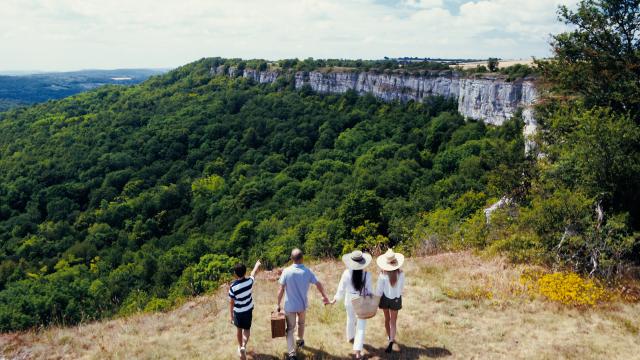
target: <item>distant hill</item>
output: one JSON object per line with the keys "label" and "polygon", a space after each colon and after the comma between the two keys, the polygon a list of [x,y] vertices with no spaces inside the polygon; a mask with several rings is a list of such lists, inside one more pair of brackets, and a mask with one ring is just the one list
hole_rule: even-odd
{"label": "distant hill", "polygon": [[151,76],[164,73],[165,69],[118,69],[114,70],[87,70],[68,72],[42,73],[22,75],[0,75],[0,112],[16,106],[33,104],[55,99],[59,99],[108,84],[132,85],[142,82]]}

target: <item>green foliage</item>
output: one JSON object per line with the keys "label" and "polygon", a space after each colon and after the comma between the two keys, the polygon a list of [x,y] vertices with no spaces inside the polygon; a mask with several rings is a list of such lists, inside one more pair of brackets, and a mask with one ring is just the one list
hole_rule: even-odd
{"label": "green foliage", "polygon": [[513,81],[527,77],[538,73],[537,67],[533,67],[525,64],[515,64],[510,66],[498,69],[501,74],[507,75],[507,81]]}
{"label": "green foliage", "polygon": [[224,180],[225,179],[218,175],[212,175],[202,178],[196,179],[191,186],[192,192],[198,196],[209,196],[214,195],[218,192],[221,191],[225,184]]}
{"label": "green foliage", "polygon": [[338,215],[346,229],[353,229],[363,225],[368,222],[376,224],[376,227],[382,221],[381,212],[381,204],[380,200],[373,191],[357,191],[348,194],[344,199],[338,211]]}
{"label": "green foliage", "polygon": [[528,263],[542,263],[545,261],[545,257],[548,253],[542,245],[539,238],[534,234],[517,232],[505,238],[498,239],[487,248],[487,252],[490,254],[505,254],[509,260],[513,262]]}
{"label": "green foliage", "polygon": [[579,188],[587,195],[603,202],[606,208],[610,207],[618,211],[629,211],[636,222],[640,220],[639,209],[637,205],[640,200],[640,182],[636,181],[640,176],[640,127],[629,116],[613,114],[610,110],[601,108],[586,110],[582,108],[569,108],[563,107],[544,119],[550,131],[546,137],[550,144],[544,148],[553,163],[546,169],[550,181],[557,181],[569,188]]}
{"label": "green foliage", "polygon": [[616,112],[629,112],[639,125],[640,105],[640,42],[638,39],[640,35],[640,0],[581,0],[575,11],[563,5],[559,9],[558,14],[561,21],[571,26],[572,31],[562,33],[553,37],[552,46],[555,56],[552,60],[539,62],[542,71],[556,93],[571,95],[580,95],[588,108],[595,106],[609,107]]}
{"label": "green foliage", "polygon": [[[456,102],[436,97],[422,103],[387,103],[351,92],[341,95],[322,95],[291,89],[291,79],[283,76],[274,84],[255,84],[241,77],[212,76],[211,69],[220,66],[240,66],[241,59],[203,59],[132,87],[104,87],[70,98],[3,113],[0,128],[0,331],[22,329],[50,323],[70,323],[112,315],[168,309],[185,297],[208,291],[224,281],[235,260],[250,263],[260,257],[268,268],[286,264],[291,247],[303,247],[310,256],[335,257],[349,245],[372,249],[387,246],[407,246],[419,213],[449,206],[464,195],[453,214],[459,218],[475,212],[486,197],[499,195],[487,187],[496,169],[521,168],[523,143],[517,118],[503,129],[465,120],[456,113]],[[244,61],[245,68],[265,68],[266,63]],[[298,61],[284,62],[280,66],[298,67]]]}
{"label": "green foliage", "polygon": [[487,61],[487,67],[490,72],[497,72],[499,67],[499,59],[497,58],[489,58]]}
{"label": "green foliage", "polygon": [[[640,11],[640,3],[636,0],[582,0],[574,12],[563,6],[559,11],[560,19],[573,26],[571,31],[554,36],[552,44],[555,58],[537,62],[544,81],[540,83],[552,91],[537,108],[536,114],[541,130],[537,138],[540,155],[537,161],[521,161],[516,168],[499,165],[489,175],[489,194],[505,193],[512,202],[493,213],[488,224],[481,211],[465,219],[474,206],[457,214],[461,204],[473,202],[474,196],[461,197],[447,208],[429,212],[416,227],[417,239],[443,243],[449,247],[470,246],[505,255],[514,261],[545,262],[583,273],[610,278],[618,274],[627,262],[639,262],[640,240],[640,209],[637,205],[640,200],[640,148],[638,59],[640,55],[638,38]],[[528,68],[513,68],[502,72],[510,77],[528,76]],[[473,158],[464,160],[469,163],[466,172],[474,173]],[[452,168],[453,161],[441,162],[443,169]],[[508,125],[502,128],[507,132],[515,129]]]}
{"label": "green foliage", "polygon": [[149,296],[145,291],[139,290],[135,290],[129,293],[129,294],[122,304],[118,312],[118,314],[123,316],[130,315],[143,311],[149,301]]}
{"label": "green foliage", "polygon": [[338,246],[340,245],[339,237],[340,231],[340,222],[336,220],[330,220],[324,217],[318,219],[311,224],[309,232],[306,236],[305,249],[306,253],[312,256],[323,258],[335,257],[339,252]]}
{"label": "green foliage", "polygon": [[173,304],[172,303],[169,299],[155,298],[155,297],[150,299],[147,303],[144,308],[144,312],[163,312],[169,310]]}
{"label": "green foliage", "polygon": [[343,251],[343,253],[347,253],[357,249],[370,252],[374,254],[379,254],[389,246],[389,239],[379,233],[379,224],[370,222],[369,220],[365,220],[363,224],[351,229],[351,234],[352,242],[348,242]]}
{"label": "green foliage", "polygon": [[193,270],[190,277],[189,282],[193,287],[194,294],[200,294],[216,288],[224,281],[227,281],[231,279],[231,270],[238,261],[237,259],[224,255],[208,254],[200,258],[199,263],[193,266]]}

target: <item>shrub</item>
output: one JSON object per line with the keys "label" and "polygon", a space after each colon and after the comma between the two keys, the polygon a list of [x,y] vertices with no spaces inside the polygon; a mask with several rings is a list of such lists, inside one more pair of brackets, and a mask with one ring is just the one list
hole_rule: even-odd
{"label": "shrub", "polygon": [[306,235],[305,248],[307,254],[317,257],[331,257],[337,255],[339,249],[336,247],[341,243],[338,241],[339,225],[338,221],[333,220],[329,220],[325,218],[320,218],[312,223],[310,232]]}
{"label": "shrub", "polygon": [[210,290],[215,289],[223,282],[231,279],[231,269],[238,261],[238,259],[225,255],[215,254],[208,254],[201,257],[198,264],[189,267],[188,272],[186,269],[181,277],[183,281],[178,281],[184,284],[189,284],[191,295],[196,295],[201,294]]}
{"label": "shrub", "polygon": [[129,294],[123,303],[118,312],[119,315],[125,316],[134,314],[143,311],[149,300],[149,296],[145,291],[139,290],[132,290]]}
{"label": "shrub", "polygon": [[173,304],[170,300],[166,299],[158,298],[154,297],[147,303],[144,309],[144,312],[156,312],[161,311],[163,312],[169,310]]}
{"label": "shrub", "polygon": [[454,211],[449,207],[444,209],[438,209],[424,214],[415,228],[412,236],[415,247],[421,251],[428,253],[434,252],[435,250],[443,248],[449,248],[449,245],[453,243],[457,227],[457,219]]}
{"label": "shrub", "polygon": [[[349,242],[347,247],[370,252],[374,255],[382,253],[382,250],[387,248],[389,243],[388,238],[378,233],[379,224],[370,222],[369,220],[365,220],[364,224],[351,230],[351,234],[353,239],[353,243]],[[343,249],[343,253],[348,253],[347,248]]]}
{"label": "shrub", "polygon": [[491,254],[495,254],[499,253],[505,255],[510,261],[523,263],[526,262],[531,262],[538,263],[542,261],[545,255],[545,251],[541,244],[539,239],[535,234],[525,233],[516,233],[506,238],[495,241],[487,248],[487,252]]}
{"label": "shrub", "polygon": [[533,292],[539,294],[552,301],[571,306],[594,306],[610,298],[609,292],[599,283],[592,279],[583,277],[573,272],[557,272],[549,274],[534,273],[524,273],[521,277],[520,282]]}

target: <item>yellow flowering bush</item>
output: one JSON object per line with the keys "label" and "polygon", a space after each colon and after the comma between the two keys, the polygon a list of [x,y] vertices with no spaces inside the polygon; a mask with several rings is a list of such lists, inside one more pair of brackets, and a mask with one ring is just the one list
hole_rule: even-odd
{"label": "yellow flowering bush", "polygon": [[605,301],[610,297],[608,291],[600,284],[592,279],[583,277],[576,273],[572,272],[558,272],[552,273],[528,272],[521,275],[521,283],[526,286],[529,290],[544,296],[549,300],[572,306],[594,306],[600,302]]}

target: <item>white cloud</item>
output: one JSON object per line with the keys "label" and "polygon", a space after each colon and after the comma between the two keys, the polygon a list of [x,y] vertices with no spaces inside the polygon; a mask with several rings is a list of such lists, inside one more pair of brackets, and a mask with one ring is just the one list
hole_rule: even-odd
{"label": "white cloud", "polygon": [[424,9],[433,8],[441,8],[445,5],[444,4],[443,0],[403,0],[402,3],[403,5],[411,7]]}
{"label": "white cloud", "polygon": [[506,58],[548,55],[548,35],[563,30],[555,18],[556,7],[561,3],[570,4],[576,0],[402,0],[383,2],[379,0],[131,0],[3,0],[0,4],[0,33],[3,38],[0,57],[0,70],[27,69],[55,70],[89,68],[176,66],[205,56],[281,58],[287,57],[378,58],[385,56],[472,57],[483,58],[491,56]]}

